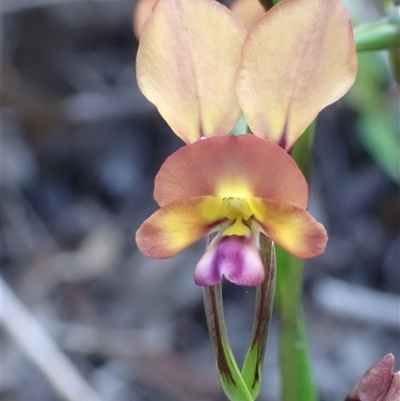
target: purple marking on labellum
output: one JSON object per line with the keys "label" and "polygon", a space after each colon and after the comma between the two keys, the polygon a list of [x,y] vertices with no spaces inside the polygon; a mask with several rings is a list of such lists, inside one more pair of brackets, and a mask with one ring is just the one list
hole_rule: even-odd
{"label": "purple marking on labellum", "polygon": [[261,283],[264,279],[265,271],[259,253],[256,246],[251,239],[243,236],[225,236],[209,247],[197,265],[195,272],[195,281],[197,285],[206,286],[213,285],[221,281],[223,276],[228,280],[238,285],[255,286]]}

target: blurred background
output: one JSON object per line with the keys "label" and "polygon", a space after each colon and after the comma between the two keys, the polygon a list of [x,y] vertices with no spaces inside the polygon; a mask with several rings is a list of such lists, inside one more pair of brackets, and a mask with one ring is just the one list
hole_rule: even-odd
{"label": "blurred background", "polygon": [[[192,272],[205,247],[201,242],[171,260],[153,261],[138,253],[133,237],[141,222],[157,208],[152,196],[154,175],[167,156],[183,145],[137,88],[135,77],[135,58],[138,42],[132,31],[132,16],[136,0],[2,0],[1,123],[2,144],[1,261],[2,268],[1,399],[11,401],[223,401],[203,310],[201,288],[194,286]],[[317,125],[311,192],[310,213],[327,227],[330,238],[326,253],[307,262],[304,283],[304,297],[313,367],[321,401],[342,400],[370,365],[391,351],[399,362],[400,237],[399,92],[391,73],[390,59],[385,51],[360,55],[360,73],[354,87],[345,98],[322,112]],[[241,361],[250,336],[254,298],[254,290],[225,285],[226,317],[232,345]],[[277,323],[274,317],[270,333],[260,401],[279,401],[279,377],[277,369]],[[378,0],[348,0],[355,24],[378,19],[383,11]]]}

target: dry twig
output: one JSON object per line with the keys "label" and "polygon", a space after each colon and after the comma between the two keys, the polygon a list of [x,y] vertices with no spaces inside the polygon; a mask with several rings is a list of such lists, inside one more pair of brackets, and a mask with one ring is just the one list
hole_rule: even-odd
{"label": "dry twig", "polygon": [[27,309],[0,276],[1,306],[0,322],[11,337],[20,347],[28,358],[40,369],[47,378],[53,387],[65,401],[103,401],[77,371],[73,365],[35,317]]}

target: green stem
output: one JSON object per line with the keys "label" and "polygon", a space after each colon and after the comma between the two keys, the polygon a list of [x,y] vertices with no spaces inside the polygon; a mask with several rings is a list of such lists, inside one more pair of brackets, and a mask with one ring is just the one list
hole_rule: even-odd
{"label": "green stem", "polygon": [[284,401],[305,401],[303,400],[312,401],[317,400],[317,396],[314,387],[309,356],[306,331],[306,327],[303,310],[301,306],[299,306],[296,319],[290,320],[285,322],[281,321],[280,334],[280,341],[279,354],[281,369],[284,369],[285,373],[282,377],[283,381],[281,399]]}
{"label": "green stem", "polygon": [[282,249],[277,247],[277,253],[278,269],[276,306],[279,314],[280,321],[279,334],[280,338],[279,347],[279,353],[281,377],[281,401],[313,401],[317,400],[311,369],[304,316],[303,310],[301,305],[303,261],[293,256],[288,254]]}
{"label": "green stem", "polygon": [[[279,350],[281,381],[281,401],[316,401],[317,397],[311,372],[304,315],[301,305],[303,268],[304,262],[277,247],[277,280],[275,301],[280,320],[279,335]],[[313,123],[302,136],[293,150],[292,155],[308,181],[311,167],[311,156],[315,125]]]}

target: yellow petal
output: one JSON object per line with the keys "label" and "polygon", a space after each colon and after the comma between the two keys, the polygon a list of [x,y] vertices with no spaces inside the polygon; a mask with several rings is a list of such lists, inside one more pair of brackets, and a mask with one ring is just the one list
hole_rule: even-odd
{"label": "yellow petal", "polygon": [[188,143],[194,142],[203,136],[225,135],[234,127],[241,113],[237,98],[236,89],[237,78],[242,46],[246,32],[238,19],[230,10],[213,0],[159,0],[154,7],[152,14],[143,27],[137,58],[137,78],[139,86],[146,97],[157,106],[160,113],[178,136]]}
{"label": "yellow petal", "polygon": [[321,109],[334,102],[344,95],[354,82],[357,70],[357,60],[350,18],[346,9],[340,0],[285,0],[270,9],[259,21],[249,35],[244,45],[242,61],[239,74],[238,91],[239,100],[248,123],[255,135],[269,139],[287,150],[291,149],[298,138],[315,118]]}
{"label": "yellow petal", "polygon": [[308,212],[295,206],[280,203],[259,198],[253,198],[248,201],[254,213],[254,217],[258,220],[261,225],[264,232],[275,242],[288,252],[302,259],[313,257],[322,253],[325,249],[327,241],[327,233],[323,226],[312,218]]}
{"label": "yellow petal", "polygon": [[136,241],[139,249],[147,256],[153,258],[160,259],[172,257],[204,236],[220,223],[223,218],[221,214],[222,200],[211,196],[207,196],[175,201],[165,206],[156,212],[142,224],[136,234]]}

